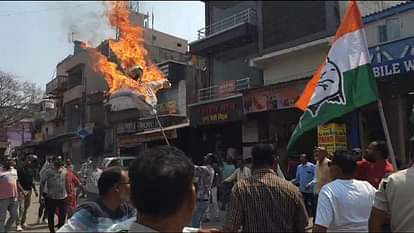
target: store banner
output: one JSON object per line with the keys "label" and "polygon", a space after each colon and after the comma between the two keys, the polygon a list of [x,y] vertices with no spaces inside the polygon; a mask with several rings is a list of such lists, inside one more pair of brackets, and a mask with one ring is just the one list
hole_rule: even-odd
{"label": "store banner", "polygon": [[206,104],[194,105],[190,107],[190,113],[191,125],[195,126],[200,125],[206,125],[238,121],[242,119],[242,97],[236,97],[230,99],[209,103]]}
{"label": "store banner", "polygon": [[318,146],[323,147],[327,148],[325,149],[330,153],[334,153],[335,151],[342,150],[346,150],[347,148],[346,128],[346,124],[328,123],[330,124],[325,124],[318,127]]}
{"label": "store banner", "polygon": [[373,71],[375,77],[383,77],[402,74],[410,73],[414,73],[414,37],[408,38],[384,44],[369,48],[371,63]]}
{"label": "store banner", "polygon": [[276,85],[272,86],[267,86],[262,88],[256,89],[246,92],[243,97],[244,105],[244,113],[251,113],[267,111],[272,110],[278,110],[290,108],[293,108],[296,101],[299,97],[305,87],[306,82],[301,81],[297,83],[285,86]]}

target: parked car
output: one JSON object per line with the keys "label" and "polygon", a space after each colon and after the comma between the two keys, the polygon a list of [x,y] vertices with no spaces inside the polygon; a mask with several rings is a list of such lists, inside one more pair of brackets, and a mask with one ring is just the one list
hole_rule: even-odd
{"label": "parked car", "polygon": [[112,166],[120,166],[124,168],[128,168],[132,161],[135,160],[136,157],[132,156],[122,156],[118,157],[107,157],[103,158],[102,165],[102,166],[104,169]]}

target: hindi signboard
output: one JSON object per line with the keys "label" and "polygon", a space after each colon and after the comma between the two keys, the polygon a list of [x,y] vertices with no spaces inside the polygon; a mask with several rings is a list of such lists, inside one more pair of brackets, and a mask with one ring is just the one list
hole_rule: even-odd
{"label": "hindi signboard", "polygon": [[338,150],[346,150],[347,148],[346,128],[345,124],[331,123],[327,124],[325,124],[318,127],[318,146],[325,147],[328,152],[332,153]]}

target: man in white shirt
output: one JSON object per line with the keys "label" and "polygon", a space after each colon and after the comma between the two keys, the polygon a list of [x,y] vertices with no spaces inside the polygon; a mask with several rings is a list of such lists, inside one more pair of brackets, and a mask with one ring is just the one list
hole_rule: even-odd
{"label": "man in white shirt", "polygon": [[368,232],[368,221],[374,200],[376,190],[372,185],[367,182],[354,179],[357,167],[357,165],[351,153],[343,151],[335,152],[333,159],[329,164],[331,176],[335,180],[322,187],[319,195],[316,219],[313,230],[315,232]]}
{"label": "man in white shirt", "polygon": [[98,168],[97,160],[92,163],[92,171],[88,176],[86,180],[86,184],[87,200],[89,201],[93,201],[97,200],[99,196],[98,181],[102,173],[102,169]]}

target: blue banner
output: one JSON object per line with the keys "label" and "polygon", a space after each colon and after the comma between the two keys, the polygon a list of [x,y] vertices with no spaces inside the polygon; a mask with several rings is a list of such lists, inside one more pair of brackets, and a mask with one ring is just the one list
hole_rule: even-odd
{"label": "blue banner", "polygon": [[369,48],[370,57],[374,75],[376,77],[385,77],[394,75],[405,74],[409,73],[414,72],[414,37],[408,38],[392,42],[376,46]]}

